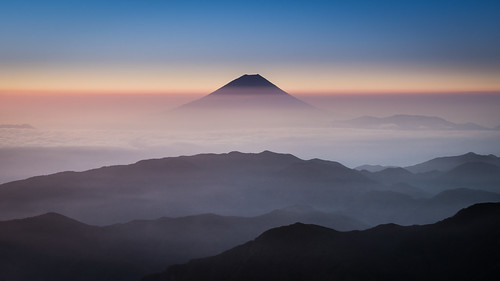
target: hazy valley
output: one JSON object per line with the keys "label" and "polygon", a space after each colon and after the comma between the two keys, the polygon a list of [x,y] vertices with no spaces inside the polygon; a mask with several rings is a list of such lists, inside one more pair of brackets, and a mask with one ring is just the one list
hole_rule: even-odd
{"label": "hazy valley", "polygon": [[[500,158],[496,156],[499,132],[492,127],[463,122],[451,122],[430,112],[399,114],[404,107],[390,110],[385,107],[373,117],[353,117],[349,106],[366,104],[362,101],[344,103],[339,99],[335,113],[322,108],[326,103],[309,104],[285,92],[260,75],[244,75],[206,96],[165,109],[160,99],[154,98],[148,106],[136,106],[135,101],[113,104],[120,99],[109,98],[106,106],[88,116],[92,104],[76,103],[68,108],[67,120],[55,116],[45,124],[27,124],[21,119],[1,125],[0,165],[3,173],[0,177],[0,280],[168,280],[175,278],[182,280],[253,280],[289,279],[292,275],[299,280],[380,280],[405,279],[430,280],[448,275],[465,281],[479,270],[485,270],[479,281],[498,274],[498,257],[494,240],[498,238],[498,206],[474,203],[500,202]],[[91,120],[85,127],[78,123],[80,116],[87,116]],[[465,258],[460,261],[449,255],[452,248]],[[452,238],[452,245],[443,245],[442,234]],[[470,235],[482,238],[483,244],[476,244]],[[476,216],[476,224],[462,218]],[[417,100],[411,99],[400,104],[408,106]],[[471,263],[470,269],[464,271],[464,263]],[[421,252],[422,244],[429,245],[425,252]],[[473,263],[476,255],[484,255]],[[450,260],[443,265],[439,259]],[[425,102],[430,107],[434,99]],[[361,257],[367,251],[373,254]]]}
{"label": "hazy valley", "polygon": [[[265,151],[257,154],[234,152],[226,154],[207,154],[147,160],[130,165],[112,166],[81,172],[65,172],[8,183],[0,186],[0,203],[3,222],[0,222],[2,259],[1,278],[8,280],[29,280],[42,276],[51,280],[66,280],[78,275],[79,280],[137,280],[148,274],[160,271],[170,265],[217,254],[251,240],[268,229],[298,222],[319,225],[337,230],[359,230],[389,222],[404,225],[435,223],[472,204],[483,202],[500,202],[499,181],[500,159],[495,156],[470,153],[458,156],[438,158],[405,168],[393,167],[374,172],[350,169],[336,162],[317,159],[303,160],[289,154],[281,154]],[[324,265],[303,263],[304,276],[311,276],[309,270],[318,270],[320,276],[334,274],[344,281],[343,273],[323,273]],[[262,276],[268,269],[259,269],[255,274],[264,279],[281,276],[279,272]],[[196,280],[203,270],[193,267],[186,280]],[[380,228],[389,236],[393,230],[386,225],[366,233],[376,232]],[[344,238],[333,237],[331,243],[345,245]],[[208,280],[221,280],[217,268]],[[384,271],[389,276],[415,273]],[[295,235],[312,235],[310,242],[322,240],[314,234],[290,234]],[[288,260],[279,258],[281,267],[289,267]],[[268,246],[278,255],[286,253],[275,249],[273,242]],[[315,249],[311,246],[310,255],[325,255]],[[368,242],[361,242],[359,251],[370,247]],[[499,221],[497,211],[488,223]],[[458,239],[470,239],[453,230]],[[298,231],[308,231],[309,226],[300,226]],[[378,270],[375,262],[369,270]],[[34,216],[23,220],[12,218]],[[363,276],[357,276],[355,280],[365,280]],[[253,260],[245,265],[254,267]],[[175,269],[175,275],[185,274]],[[285,245],[290,249],[297,249],[292,245]],[[466,225],[464,229],[477,230]],[[328,256],[327,260],[339,259]],[[382,242],[388,239],[380,236]],[[492,230],[499,231],[496,225]]]}
{"label": "hazy valley", "polygon": [[142,280],[316,280],[440,280],[450,278],[454,280],[496,280],[500,274],[498,248],[500,205],[491,203],[474,205],[445,220],[429,225],[403,227],[392,224],[381,225],[364,231],[341,232],[318,226],[298,223],[288,226],[272,229],[262,234],[254,240],[213,257],[193,260],[186,264],[173,266],[162,273],[149,276]]}
{"label": "hazy valley", "polygon": [[[91,224],[107,224],[127,221],[139,218],[151,218],[163,216],[182,216],[208,212],[226,215],[258,215],[275,209],[299,204],[330,212],[342,212],[370,225],[388,222],[394,222],[402,224],[429,223],[445,218],[460,209],[474,203],[498,200],[500,178],[498,157],[477,155],[472,153],[460,156],[436,159],[407,168],[390,168],[377,172],[359,171],[345,167],[339,163],[317,159],[303,160],[291,155],[266,151],[256,154],[233,152],[226,154],[206,154],[147,160],[128,165],[112,166],[81,172],[65,172],[8,183],[0,186],[0,201],[2,220],[36,215],[48,212],[57,212]],[[411,173],[412,169],[423,170],[419,173]],[[441,170],[435,169],[438,163]]]}
{"label": "hazy valley", "polygon": [[485,0],[355,1],[219,1],[20,0],[0,2],[0,281],[426,281],[430,280],[479,281],[500,281],[500,1]]}

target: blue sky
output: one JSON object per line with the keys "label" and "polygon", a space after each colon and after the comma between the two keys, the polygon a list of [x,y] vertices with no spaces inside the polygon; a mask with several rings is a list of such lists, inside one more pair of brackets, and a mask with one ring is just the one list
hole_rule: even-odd
{"label": "blue sky", "polygon": [[[325,70],[351,66],[350,75],[372,71],[408,71],[409,75],[431,69],[433,73],[442,73],[448,82],[454,80],[448,77],[464,72],[469,75],[493,77],[500,72],[500,2],[491,0],[467,1],[370,1],[363,0],[345,1],[170,1],[150,0],[94,1],[59,0],[39,1],[18,0],[0,2],[0,69],[19,68],[19,75],[49,67],[55,73],[81,68],[84,64],[87,69],[94,67],[110,69],[140,67],[145,70],[150,66],[163,69],[195,66],[204,69],[214,69],[214,73],[237,74],[245,69],[268,72],[280,77],[279,72],[302,67],[295,73],[317,75]],[[23,78],[17,77],[15,88],[30,83],[31,74]],[[369,70],[363,69],[364,65],[370,66]],[[181,75],[189,75],[187,70]],[[326,91],[329,84],[325,82]]]}
{"label": "blue sky", "polygon": [[[429,135],[428,131],[416,135],[400,132],[395,136],[386,134],[374,135],[324,130],[301,133],[294,131],[276,135],[259,132],[244,139],[239,136],[219,138],[188,135],[175,137],[161,125],[162,130],[145,136],[142,127],[164,121],[150,112],[161,112],[211,92],[244,73],[260,73],[284,90],[301,98],[316,93],[330,96],[310,96],[305,100],[330,111],[341,120],[365,115],[384,116],[403,113],[439,116],[458,123],[473,122],[492,127],[499,124],[499,94],[474,94],[480,91],[500,91],[500,0],[408,1],[345,0],[341,1],[258,1],[72,0],[0,0],[0,123],[9,124],[29,123],[39,129],[28,132],[11,130],[12,135],[2,136],[0,147],[57,147],[62,145],[103,147],[132,146],[134,153],[145,146],[145,154],[124,161],[126,154],[120,150],[114,158],[108,153],[49,151],[55,160],[47,159],[45,149],[41,149],[42,161],[34,161],[32,149],[20,154],[16,149],[12,155],[28,159],[30,163],[3,158],[4,174],[29,176],[68,169],[82,169],[162,155],[175,155],[236,150],[257,152],[266,149],[293,153],[301,157],[329,159],[353,165],[368,163],[408,165],[440,155],[459,155],[470,151],[498,154],[498,133],[487,131],[478,134],[447,132],[442,135]],[[100,162],[86,157],[91,154],[106,155],[105,162]],[[396,93],[396,95],[356,96],[339,94]],[[98,95],[102,93],[130,93],[130,100],[120,95]],[[52,129],[71,130],[78,128],[77,132],[54,133]],[[107,131],[125,127],[130,133]],[[150,116],[151,120],[143,121],[142,116]],[[142,95],[146,93],[173,95]],[[87,128],[99,128],[94,133]]]}

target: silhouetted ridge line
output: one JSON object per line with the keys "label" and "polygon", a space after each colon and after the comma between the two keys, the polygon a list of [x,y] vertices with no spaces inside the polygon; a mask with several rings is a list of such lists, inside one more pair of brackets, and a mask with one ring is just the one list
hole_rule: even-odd
{"label": "silhouetted ridge line", "polygon": [[466,163],[475,162],[479,162],[492,164],[500,166],[500,158],[492,154],[486,155],[482,155],[471,152],[465,154],[456,156],[452,156],[440,157],[436,158],[411,166],[404,167],[408,170],[413,173],[420,173],[434,171],[450,171],[459,166]]}
{"label": "silhouetted ridge line", "polygon": [[400,114],[392,116],[384,117],[365,116],[349,120],[341,121],[335,123],[334,126],[341,127],[350,127],[372,129],[381,129],[404,130],[489,130],[492,128],[488,128],[472,123],[454,123],[439,117],[419,115],[409,115]]}
{"label": "silhouetted ridge line", "polygon": [[478,204],[462,210],[452,217],[444,221],[428,225],[401,226],[394,224],[386,224],[364,231],[339,232],[326,228],[299,223],[266,231],[254,240],[212,257],[193,260],[186,264],[172,266],[162,273],[145,277],[143,281],[175,280],[180,281],[209,280],[225,281],[276,280],[352,280],[356,281],[379,280],[497,280],[500,275],[500,245],[498,241],[500,234],[500,203]]}
{"label": "silhouetted ridge line", "polygon": [[490,222],[490,221],[494,222],[495,220],[500,221],[500,203],[481,203],[479,204],[475,204],[469,207],[462,209],[453,216],[444,220],[439,223],[453,223],[460,224],[475,223],[479,223],[483,224],[487,221]]}
{"label": "silhouetted ridge line", "polygon": [[[201,98],[183,105],[172,111],[177,114],[184,114],[181,120],[191,120],[184,125],[197,125],[209,123],[212,128],[215,125],[233,124],[243,125],[272,126],[285,124],[292,125],[300,124],[313,117],[320,113],[318,109],[287,93],[265,78],[258,74],[250,75],[246,74],[234,80],[233,80],[215,91]],[[199,117],[196,113],[202,114]]]}
{"label": "silhouetted ridge line", "polygon": [[246,95],[255,96],[253,95],[262,96],[276,96],[274,95],[293,97],[265,78],[258,74],[250,75],[246,74],[233,80],[210,94],[206,97],[221,96],[221,95],[240,96],[248,96]]}
{"label": "silhouetted ridge line", "polygon": [[[498,190],[500,183],[500,167],[475,163],[466,164],[453,171],[413,174],[400,168],[394,168],[374,173],[357,171],[346,167],[337,162],[316,159],[302,160],[290,154],[283,154],[266,151],[259,153],[243,153],[234,151],[226,154],[202,154],[140,161],[134,164],[104,167],[81,172],[66,172],[26,179],[0,185],[0,220],[31,216],[51,211],[58,212],[90,224],[100,225],[125,221],[133,219],[157,217],[161,215],[174,216],[210,212],[249,216],[289,205],[308,205],[323,211],[342,211],[370,225],[392,222],[404,225],[430,223],[446,218],[465,206],[482,202],[500,202]],[[425,169],[446,169],[464,161],[446,161],[442,167],[431,165]],[[211,196],[198,196],[201,190]],[[469,190],[456,190],[462,186]]]}
{"label": "silhouetted ridge line", "polygon": [[295,208],[293,213],[279,210],[253,217],[223,216],[209,213],[182,217],[164,217],[153,220],[135,220],[130,222],[99,227],[85,224],[53,212],[33,217],[0,222],[0,280],[28,281],[38,280],[64,281],[69,280],[92,281],[106,281],[110,280],[135,281],[152,272],[163,270],[168,265],[182,263],[194,258],[210,256],[231,248],[254,238],[268,229],[301,221],[305,223],[312,223],[345,230],[353,228],[358,222],[340,214],[319,212],[303,206],[300,211]]}
{"label": "silhouetted ridge line", "polygon": [[299,222],[286,226],[277,227],[266,231],[256,238],[256,242],[264,241],[267,243],[288,243],[292,242],[295,243],[304,243],[306,238],[315,237],[319,235],[323,235],[325,232],[331,235],[339,232],[333,229],[317,225],[311,224],[306,224]]}
{"label": "silhouetted ridge line", "polygon": [[278,87],[272,83],[268,80],[258,74],[251,75],[247,74],[244,75],[230,82],[221,88],[232,87]]}

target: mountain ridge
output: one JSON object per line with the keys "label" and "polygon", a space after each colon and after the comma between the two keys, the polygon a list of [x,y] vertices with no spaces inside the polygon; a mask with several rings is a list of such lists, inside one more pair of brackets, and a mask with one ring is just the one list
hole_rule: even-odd
{"label": "mountain ridge", "polygon": [[271,82],[258,74],[252,75],[246,74],[231,81],[215,91],[199,99],[180,106],[174,111],[179,112],[185,110],[216,110],[223,109],[230,112],[234,110],[240,110],[261,111],[266,109],[283,110],[312,110],[316,108],[297,98],[287,93]]}
{"label": "mountain ridge", "polygon": [[333,126],[342,127],[348,127],[368,129],[402,130],[493,130],[492,128],[488,128],[472,123],[457,123],[451,122],[440,117],[432,116],[418,115],[398,114],[386,117],[363,116],[358,118],[342,121],[335,122]]}
{"label": "mountain ridge", "polygon": [[[413,174],[399,167],[375,173],[350,169],[337,162],[317,159],[303,160],[292,155],[264,151],[260,153],[233,152],[221,154],[204,154],[144,160],[128,165],[109,166],[81,172],[64,172],[21,180],[0,185],[0,219],[4,220],[35,215],[48,212],[57,212],[90,224],[104,225],[138,219],[145,219],[164,216],[176,217],[204,213],[215,213],[240,216],[253,216],[289,205],[308,205],[322,211],[343,211],[361,221],[370,224],[393,221],[405,224],[436,221],[468,204],[483,202],[488,198],[497,201],[499,177],[495,173],[498,169],[494,166],[493,174],[487,177],[473,169],[459,173],[460,179],[451,172],[441,172]],[[440,192],[459,188],[467,188],[480,195],[457,195],[462,200],[448,201],[439,208],[425,203]],[[484,189],[491,193],[480,193]]]}
{"label": "mountain ridge", "polygon": [[[365,189],[377,188],[378,185],[359,173],[336,162],[328,161],[323,162],[303,160],[289,154],[281,154],[265,151],[260,153],[244,153],[234,152],[223,154],[204,154],[138,161],[134,164],[103,167],[81,172],[64,172],[21,180],[0,185],[0,220],[31,215],[52,211],[58,212],[88,223],[104,224],[138,218],[157,217],[161,215],[176,216],[206,212],[227,213],[238,215],[250,215],[288,205],[317,202],[316,195],[308,190],[328,186],[330,191],[319,199],[326,207],[327,198],[333,197],[342,193],[342,189],[352,185]],[[311,186],[307,177],[300,177],[302,171],[321,175]],[[287,196],[265,196],[266,193],[282,194]],[[296,173],[286,172],[292,167]],[[344,179],[349,181],[341,183],[338,179]]]}
{"label": "mountain ridge", "polygon": [[213,257],[192,260],[186,264],[170,266],[166,271],[143,278],[144,281],[174,280],[178,281],[205,280],[231,281],[262,280],[433,280],[441,280],[450,278],[454,280],[494,280],[500,275],[500,257],[498,253],[500,246],[497,241],[500,237],[500,203],[486,203],[474,205],[461,210],[451,217],[431,225],[405,227],[392,224],[381,225],[364,231],[338,232],[327,228],[299,223],[268,230],[253,240]]}
{"label": "mountain ridge", "polygon": [[253,217],[224,216],[213,214],[204,214],[182,217],[164,217],[152,220],[136,220],[124,223],[101,226],[88,225],[56,213],[49,213],[27,218],[0,222],[0,280],[26,281],[31,280],[50,280],[54,281],[73,280],[137,280],[142,276],[151,272],[162,270],[165,266],[219,253],[253,238],[267,229],[300,221],[348,230],[367,227],[358,221],[337,213],[324,213],[306,208],[291,208],[295,210],[279,210]]}
{"label": "mountain ridge", "polygon": [[438,157],[415,165],[403,167],[413,173],[422,173],[436,171],[449,171],[458,166],[465,163],[470,162],[481,162],[488,163],[500,166],[500,158],[492,154],[487,155],[483,155],[477,154],[473,152],[469,152],[464,154],[456,156],[450,156]]}
{"label": "mountain ridge", "polygon": [[[252,88],[267,87],[276,88],[280,90],[284,93],[286,93],[274,84],[259,74],[244,74],[244,75],[231,81],[214,92],[211,94],[220,93],[219,90],[230,88],[240,88],[242,87],[247,88]],[[260,92],[256,92],[257,94]]]}
{"label": "mountain ridge", "polygon": [[258,128],[279,127],[283,126],[292,127],[299,127],[327,123],[327,113],[301,100],[286,92],[259,74],[251,75],[246,74],[230,82],[211,93],[200,98],[182,105],[172,110],[168,116],[172,121],[170,126],[181,129],[190,128],[204,129],[208,127],[212,129]]}

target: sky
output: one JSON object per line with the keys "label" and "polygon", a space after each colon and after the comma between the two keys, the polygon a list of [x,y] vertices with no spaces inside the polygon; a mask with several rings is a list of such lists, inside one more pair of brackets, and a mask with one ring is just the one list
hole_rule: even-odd
{"label": "sky", "polygon": [[500,91],[500,2],[495,0],[379,1],[360,0],[346,1],[221,1],[111,0],[107,1],[85,0],[23,0],[0,1],[0,93],[176,93],[208,93],[244,73],[260,73],[291,93],[412,92],[459,92]]}
{"label": "sky", "polygon": [[[469,152],[499,155],[500,130],[464,131],[382,131],[335,129],[326,124],[301,129],[295,128],[221,131],[175,131],[167,126],[179,121],[167,116],[170,110],[208,94],[243,74],[260,74],[287,92],[327,112],[329,121],[353,119],[364,115],[383,117],[398,114],[437,116],[456,123],[473,122],[491,129],[500,125],[500,0],[377,1],[373,0],[327,1],[261,1],[71,0],[0,0],[0,182],[66,170],[84,170],[106,165],[131,163],[142,159],[212,152],[225,153],[234,150],[249,152],[273,151],[293,154],[304,159],[318,158],[338,161],[350,167],[364,164],[411,165],[440,156],[460,155]],[[11,128],[19,124],[29,124],[35,129]]]}

